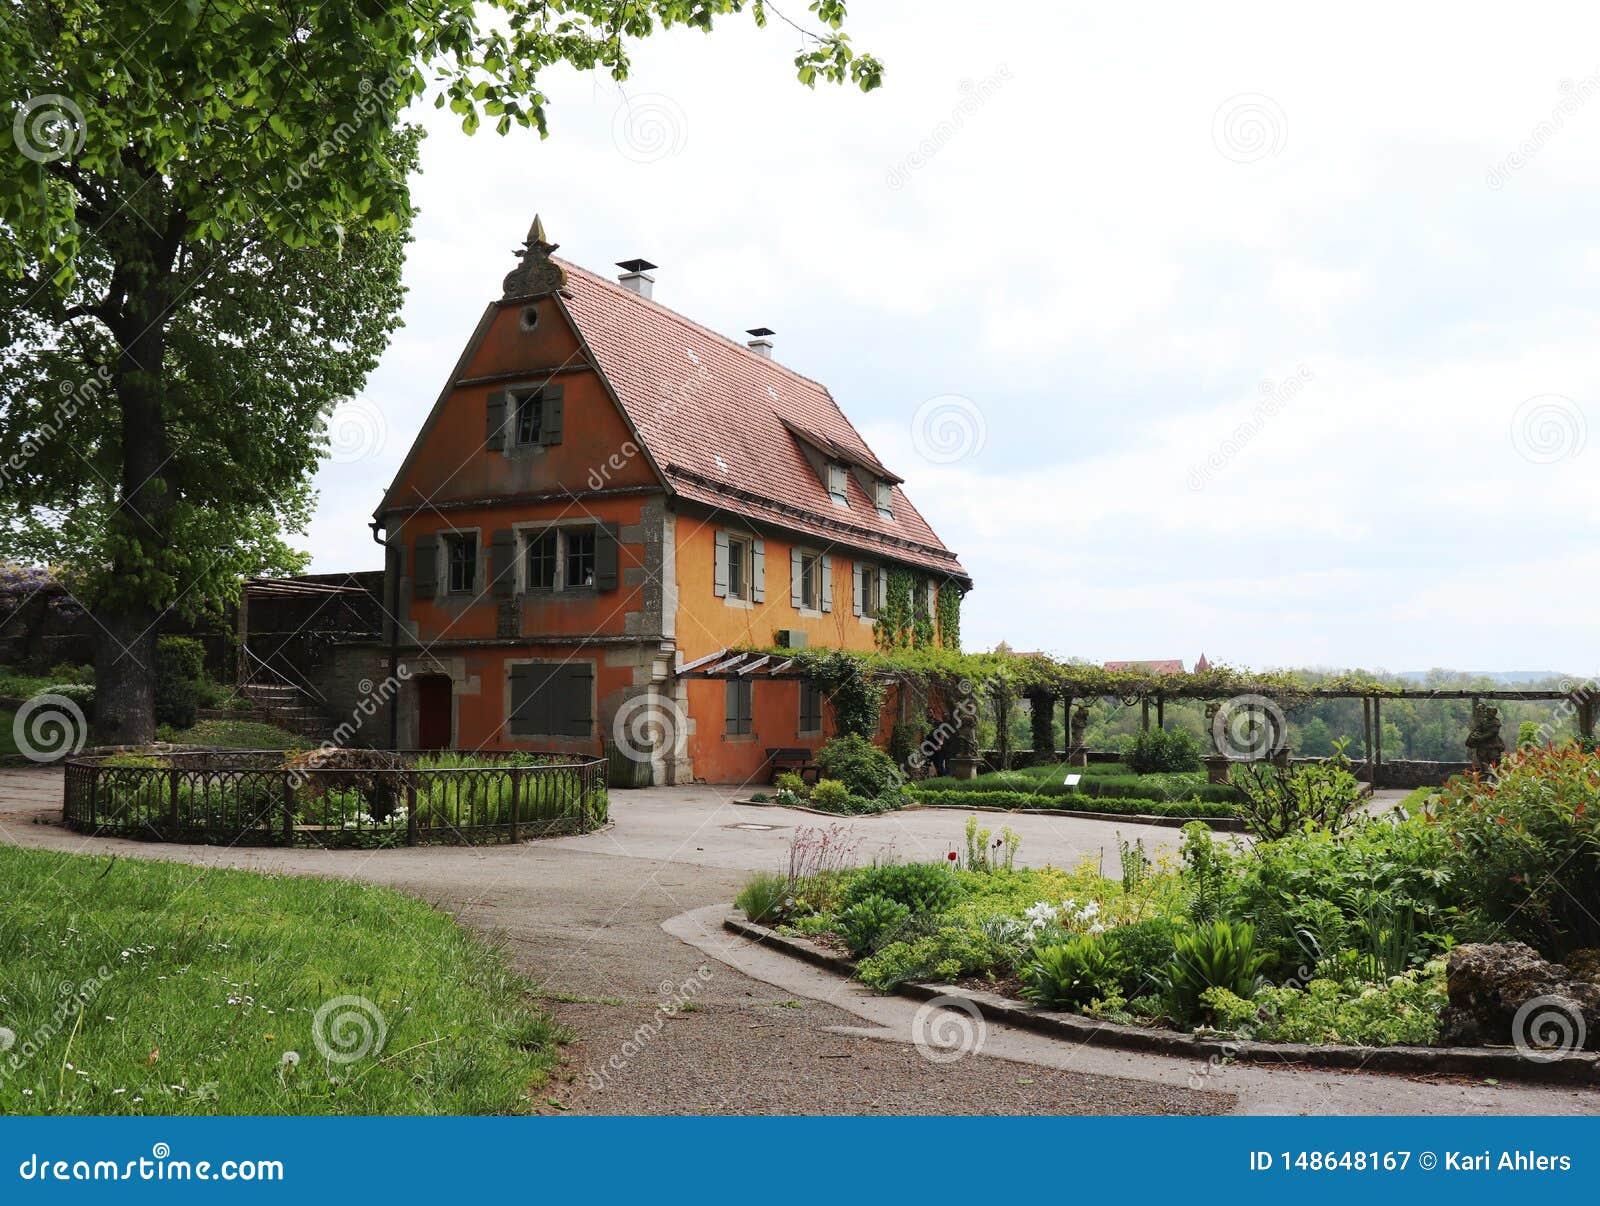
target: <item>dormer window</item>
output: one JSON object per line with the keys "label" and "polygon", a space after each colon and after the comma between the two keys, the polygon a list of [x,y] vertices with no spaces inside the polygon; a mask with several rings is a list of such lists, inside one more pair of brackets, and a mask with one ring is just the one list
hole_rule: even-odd
{"label": "dormer window", "polygon": [[831,498],[836,505],[848,506],[846,488],[847,471],[844,466],[836,462],[829,462],[828,467],[828,490]]}
{"label": "dormer window", "polygon": [[892,518],[892,506],[893,486],[891,482],[879,479],[875,483],[875,501],[876,509],[883,518]]}

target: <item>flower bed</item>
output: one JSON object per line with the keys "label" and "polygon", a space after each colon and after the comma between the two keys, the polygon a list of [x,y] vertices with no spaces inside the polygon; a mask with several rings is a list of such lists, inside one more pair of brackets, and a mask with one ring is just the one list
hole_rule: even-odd
{"label": "flower bed", "polygon": [[[1442,795],[1429,815],[1375,817],[1344,809],[1244,847],[1218,840],[1199,822],[1185,826],[1181,858],[1153,863],[1139,844],[1119,843],[1120,876],[1106,876],[1091,862],[1072,870],[1016,867],[1017,834],[985,830],[972,818],[944,861],[900,866],[851,867],[849,843],[834,839],[822,859],[801,854],[785,876],[756,877],[735,902],[751,920],[810,940],[851,959],[855,977],[882,991],[926,981],[955,984],[1115,1023],[1271,1042],[1423,1047],[1438,1042],[1448,996],[1446,956],[1456,944],[1522,938],[1548,958],[1566,958],[1575,977],[1600,962],[1586,957],[1596,938],[1596,865],[1600,860],[1600,758],[1574,751],[1526,751],[1507,758],[1494,782],[1465,778]],[[1540,1045],[1541,1035],[1518,1033],[1508,1030],[1472,1041]],[[796,848],[816,844],[801,830]]]}

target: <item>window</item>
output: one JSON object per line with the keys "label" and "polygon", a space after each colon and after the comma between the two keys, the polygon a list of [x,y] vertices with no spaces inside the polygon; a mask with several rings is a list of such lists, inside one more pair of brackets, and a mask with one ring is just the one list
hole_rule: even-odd
{"label": "window", "polygon": [[846,479],[847,471],[843,465],[831,462],[828,466],[828,488],[830,496],[836,504],[847,505]]}
{"label": "window", "polygon": [[823,698],[821,690],[811,680],[805,680],[800,683],[800,698],[798,731],[803,734],[818,733],[822,731],[822,712]]}
{"label": "window", "polygon": [[447,553],[447,590],[451,593],[473,593],[476,589],[477,551],[477,537],[475,533],[449,533],[444,536]]}
{"label": "window", "polygon": [[749,600],[749,576],[748,571],[749,541],[730,537],[727,543],[728,551],[728,597],[743,600]]}
{"label": "window", "polygon": [[749,735],[752,731],[751,715],[752,711],[752,681],[748,679],[731,679],[726,682],[726,722],[725,733],[730,736]]}
{"label": "window", "polygon": [[566,533],[566,569],[564,585],[568,590],[577,587],[591,587],[595,585],[596,546],[595,535],[592,530],[580,531],[570,531]]}
{"label": "window", "polygon": [[877,618],[879,610],[879,602],[880,582],[882,571],[876,566],[865,565],[860,568],[861,592],[860,615],[866,618]]}
{"label": "window", "polygon": [[530,534],[527,541],[527,590],[554,590],[556,586],[556,572],[558,561],[558,533],[552,529],[536,534]]}
{"label": "window", "polygon": [[547,662],[513,665],[510,671],[511,707],[509,724],[511,735],[531,737],[558,736],[589,738],[593,736],[593,664],[588,662]]}
{"label": "window", "polygon": [[879,513],[886,518],[892,518],[893,483],[883,480],[877,480],[875,484],[875,505]]}
{"label": "window", "polygon": [[811,610],[820,610],[821,582],[821,562],[820,555],[810,552],[802,552],[800,556],[800,566],[801,570],[800,591],[801,607]]}
{"label": "window", "polygon": [[543,400],[541,392],[534,391],[515,398],[516,438],[517,445],[539,444],[543,422]]}

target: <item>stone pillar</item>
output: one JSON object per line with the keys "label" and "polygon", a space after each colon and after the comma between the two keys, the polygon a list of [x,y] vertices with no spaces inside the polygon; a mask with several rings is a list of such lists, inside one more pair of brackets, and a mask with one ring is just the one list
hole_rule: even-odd
{"label": "stone pillar", "polygon": [[1036,692],[1029,695],[1031,712],[1032,762],[1036,765],[1053,762],[1056,754],[1053,731],[1055,696],[1042,692]]}

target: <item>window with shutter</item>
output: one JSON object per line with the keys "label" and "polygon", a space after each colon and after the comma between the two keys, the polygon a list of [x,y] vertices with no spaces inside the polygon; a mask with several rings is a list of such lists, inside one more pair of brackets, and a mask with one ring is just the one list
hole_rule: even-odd
{"label": "window with shutter", "polygon": [[730,736],[749,735],[752,731],[752,681],[747,679],[729,679],[725,685],[725,733]]}
{"label": "window with shutter", "polygon": [[571,530],[565,533],[566,547],[565,586],[568,590],[583,587],[593,588],[596,584],[596,533],[592,530]]}
{"label": "window with shutter", "polygon": [[543,419],[543,399],[540,391],[531,391],[516,398],[515,406],[516,428],[516,443],[523,446],[541,443],[540,435]]}
{"label": "window with shutter", "polygon": [[511,695],[510,734],[519,737],[563,736],[588,738],[593,736],[593,699],[594,667],[590,662],[559,663],[552,662],[517,665],[510,669]]}
{"label": "window with shutter", "polygon": [[530,533],[526,542],[527,589],[532,590],[554,590],[556,586],[556,573],[558,561],[558,534],[553,528],[542,532]]}
{"label": "window with shutter", "polygon": [[749,601],[749,576],[748,572],[749,552],[749,542],[742,538],[730,537],[727,542],[727,596],[734,599]]}
{"label": "window with shutter", "polygon": [[443,538],[447,562],[447,589],[450,594],[474,593],[477,588],[478,541],[476,533],[447,533]]}
{"label": "window with shutter", "polygon": [[865,618],[874,619],[879,615],[880,583],[882,572],[878,567],[870,565],[860,565],[859,604],[858,614]]}
{"label": "window with shutter", "polygon": [[822,567],[820,554],[809,551],[800,551],[798,555],[799,578],[798,607],[810,610],[821,610],[822,589]]}
{"label": "window with shutter", "polygon": [[799,685],[800,698],[798,730],[800,734],[811,734],[820,733],[822,729],[822,692],[811,680],[803,680]]}

